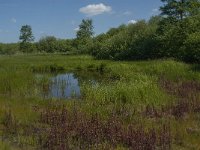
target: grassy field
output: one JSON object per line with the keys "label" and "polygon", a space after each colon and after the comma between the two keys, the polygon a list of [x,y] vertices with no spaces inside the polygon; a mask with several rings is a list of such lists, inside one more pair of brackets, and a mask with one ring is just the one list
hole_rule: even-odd
{"label": "grassy field", "polygon": [[[191,65],[171,60],[139,61],[133,62],[125,62],[103,61],[95,60],[89,56],[44,55],[28,55],[26,56],[0,56],[0,136],[1,140],[0,145],[0,149],[10,150],[55,149],[137,149],[188,149],[195,150],[200,149],[200,65]],[[81,99],[59,100],[54,98],[48,99],[38,96],[40,89],[48,86],[49,82],[48,78],[40,81],[36,78],[36,74],[58,74],[61,72],[71,72],[86,77],[94,73],[102,80],[95,86],[87,82],[80,81],[81,92],[82,94]]]}

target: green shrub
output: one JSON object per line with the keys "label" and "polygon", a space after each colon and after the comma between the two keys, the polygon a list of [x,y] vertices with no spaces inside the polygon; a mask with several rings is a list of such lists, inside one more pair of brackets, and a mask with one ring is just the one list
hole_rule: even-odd
{"label": "green shrub", "polygon": [[191,34],[190,34],[185,41],[184,46],[185,44],[185,53],[184,60],[188,62],[193,62],[200,63],[200,32],[196,32]]}

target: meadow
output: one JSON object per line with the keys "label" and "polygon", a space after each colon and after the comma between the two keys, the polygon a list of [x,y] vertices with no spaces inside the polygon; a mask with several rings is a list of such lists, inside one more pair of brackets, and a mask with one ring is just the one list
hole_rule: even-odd
{"label": "meadow", "polygon": [[[0,149],[11,150],[20,150],[45,149],[52,150],[79,149],[117,149],[121,150],[132,149],[138,150],[171,149],[189,149],[193,150],[200,149],[200,66],[197,64],[188,64],[170,59],[162,60],[136,61],[123,61],[95,60],[93,57],[85,55],[77,55],[73,56],[53,54],[35,55],[24,55],[0,56]],[[81,96],[77,99],[76,97],[68,99],[62,98],[46,98],[40,95],[41,90],[49,90],[50,82],[49,77],[63,73],[74,73],[78,78],[80,86]],[[50,74],[39,80],[36,75]],[[88,81],[90,77],[95,79],[96,85]]]}

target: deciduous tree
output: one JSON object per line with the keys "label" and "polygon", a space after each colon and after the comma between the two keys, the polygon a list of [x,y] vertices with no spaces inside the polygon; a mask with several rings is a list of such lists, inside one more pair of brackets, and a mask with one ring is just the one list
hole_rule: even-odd
{"label": "deciduous tree", "polygon": [[173,18],[180,20],[182,20],[187,17],[193,15],[197,14],[199,12],[200,6],[200,1],[198,0],[161,0],[164,4],[165,2],[164,6],[160,7],[161,13],[163,15],[168,17]]}
{"label": "deciduous tree", "polygon": [[20,43],[20,50],[23,52],[27,52],[25,53],[32,52],[34,48],[33,49],[33,45],[34,44],[30,43],[34,41],[34,37],[32,31],[32,29],[30,25],[25,25],[21,27],[20,34],[19,38],[21,42]]}

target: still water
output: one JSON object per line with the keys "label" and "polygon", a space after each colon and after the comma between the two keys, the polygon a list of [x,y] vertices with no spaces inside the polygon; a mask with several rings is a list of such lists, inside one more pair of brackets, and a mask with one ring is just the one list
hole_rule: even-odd
{"label": "still water", "polygon": [[37,77],[40,81],[38,82],[40,82],[39,86],[40,90],[39,91],[41,97],[41,94],[43,98],[47,99],[51,98],[60,99],[77,99],[81,98],[81,93],[80,84],[84,82],[90,83],[90,84],[94,85],[98,83],[97,80],[100,78],[93,74],[79,74],[79,75],[72,73],[63,73],[65,74],[49,75],[37,75]]}
{"label": "still water", "polygon": [[81,97],[80,85],[79,82],[78,77],[77,77],[72,73],[64,73],[66,74],[50,75],[51,76],[45,75],[37,75],[38,81],[39,79],[40,85],[39,83],[40,92],[39,92],[42,97],[46,99],[52,98],[61,99],[70,99],[75,98],[77,99]]}
{"label": "still water", "polygon": [[79,98],[81,96],[79,83],[78,78],[75,77],[73,73],[66,73],[68,74],[63,74],[55,76],[56,77],[51,78],[51,83],[52,83],[50,88],[49,95],[52,98]]}

